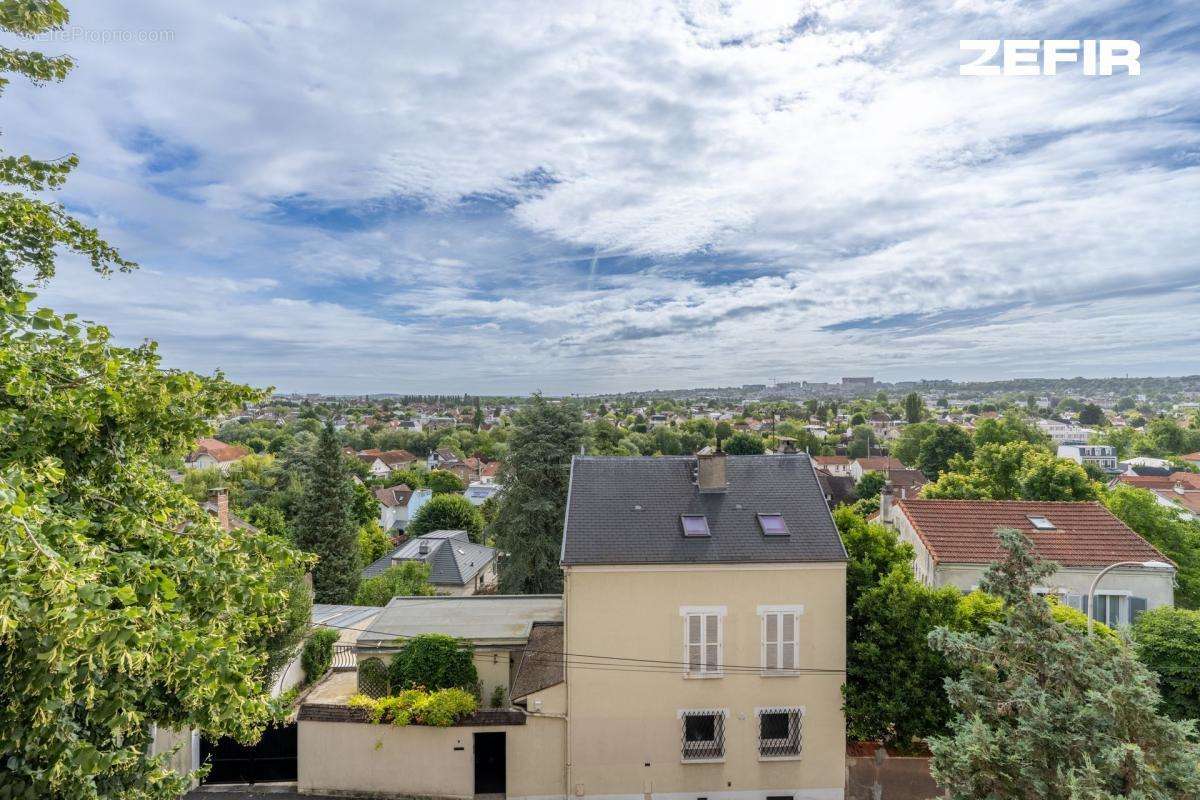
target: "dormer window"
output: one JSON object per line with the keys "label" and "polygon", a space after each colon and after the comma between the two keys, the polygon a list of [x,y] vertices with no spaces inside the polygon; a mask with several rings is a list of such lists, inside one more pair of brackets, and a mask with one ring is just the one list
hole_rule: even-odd
{"label": "dormer window", "polygon": [[757,517],[764,536],[788,536],[789,534],[786,524],[781,514],[775,513],[770,513],[766,514],[760,513]]}
{"label": "dormer window", "polygon": [[706,516],[702,515],[681,515],[684,537],[709,537],[710,533]]}
{"label": "dormer window", "polygon": [[1055,526],[1049,519],[1044,516],[1027,516],[1028,519],[1035,529],[1044,531],[1049,530],[1055,530]]}

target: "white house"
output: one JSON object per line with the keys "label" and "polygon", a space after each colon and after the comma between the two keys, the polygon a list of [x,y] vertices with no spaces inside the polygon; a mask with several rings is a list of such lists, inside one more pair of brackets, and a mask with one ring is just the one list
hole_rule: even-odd
{"label": "white house", "polygon": [[187,455],[184,461],[184,467],[190,469],[210,468],[215,467],[225,471],[233,464],[250,454],[250,450],[243,446],[228,444],[214,438],[202,438],[198,440],[196,449]]}
{"label": "white house", "polygon": [[[1017,529],[1027,536],[1040,557],[1058,564],[1060,569],[1036,592],[1061,596],[1064,601],[1108,625],[1129,625],[1143,611],[1162,606],[1173,606],[1176,568],[1169,559],[1099,503],[904,499],[895,501],[886,491],[881,500],[880,521],[895,527],[900,539],[915,547],[914,572],[920,581],[933,587],[954,586],[967,593],[978,587],[988,566],[1002,557],[997,529]],[[1089,609],[1088,592],[1092,582],[1103,568],[1126,561],[1138,564],[1116,568],[1106,575],[1097,589],[1094,606]]]}
{"label": "white house", "polygon": [[1086,443],[1094,432],[1092,429],[1061,421],[1041,419],[1037,423],[1039,428],[1050,437],[1053,442],[1057,445],[1072,443]]}
{"label": "white house", "polygon": [[1059,458],[1070,459],[1081,465],[1090,463],[1108,474],[1118,474],[1122,471],[1118,464],[1116,448],[1108,445],[1063,444],[1058,446],[1057,453]]}
{"label": "white house", "polygon": [[395,529],[403,530],[407,525],[409,518],[409,504],[414,492],[405,484],[399,484],[391,487],[374,489],[374,494],[380,506],[379,522],[384,531],[391,531]]}

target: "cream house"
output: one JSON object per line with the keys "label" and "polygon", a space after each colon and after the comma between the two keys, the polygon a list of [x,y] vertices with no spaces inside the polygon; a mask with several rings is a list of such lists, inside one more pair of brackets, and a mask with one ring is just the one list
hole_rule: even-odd
{"label": "cream house", "polygon": [[[900,539],[914,545],[914,574],[928,586],[954,586],[966,592],[977,588],[988,566],[1002,556],[996,529],[1016,529],[1026,534],[1038,555],[1059,565],[1059,569],[1036,592],[1061,596],[1064,601],[1110,626],[1130,624],[1144,610],[1173,605],[1175,569],[1169,559],[1100,504],[1095,502],[980,501],[913,499],[896,500],[885,490],[881,501],[880,521],[895,527]],[[1090,586],[1102,569],[1121,562],[1134,562],[1129,566],[1117,567],[1100,580],[1091,609],[1088,600]]]}
{"label": "cream house", "polygon": [[720,453],[697,457],[623,458],[577,457],[573,463],[563,544],[568,790],[573,797],[753,800],[842,798],[845,775],[845,738],[841,694],[845,662],[845,553],[807,455],[728,456]]}

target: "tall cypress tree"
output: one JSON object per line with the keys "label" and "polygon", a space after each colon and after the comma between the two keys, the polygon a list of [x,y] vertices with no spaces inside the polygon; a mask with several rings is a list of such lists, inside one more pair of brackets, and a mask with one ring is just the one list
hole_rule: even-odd
{"label": "tall cypress tree", "polygon": [[357,545],[357,532],[353,520],[354,491],[331,421],[327,421],[312,453],[299,516],[296,523],[297,546],[316,555],[320,558],[313,570],[314,600],[319,603],[342,604],[352,603],[360,580]]}
{"label": "tall cypress tree", "polygon": [[570,402],[551,403],[536,394],[529,404],[515,415],[513,431],[509,439],[509,451],[503,467],[503,487],[495,520],[486,533],[506,555],[500,575],[501,592],[509,593],[554,593],[562,590],[562,575],[559,558],[572,456],[578,453],[585,433],[579,408]]}

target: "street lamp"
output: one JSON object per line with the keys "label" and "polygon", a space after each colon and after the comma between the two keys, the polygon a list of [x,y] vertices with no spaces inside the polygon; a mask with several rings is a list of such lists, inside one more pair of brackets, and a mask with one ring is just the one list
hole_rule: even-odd
{"label": "street lamp", "polygon": [[1161,561],[1152,560],[1144,562],[1125,561],[1112,564],[1100,571],[1092,582],[1088,592],[1087,605],[1087,629],[1089,637],[1093,633],[1094,595],[1099,582],[1104,575],[1116,568],[1127,566],[1138,566],[1151,569],[1160,569],[1165,568],[1170,569],[1172,565]]}

